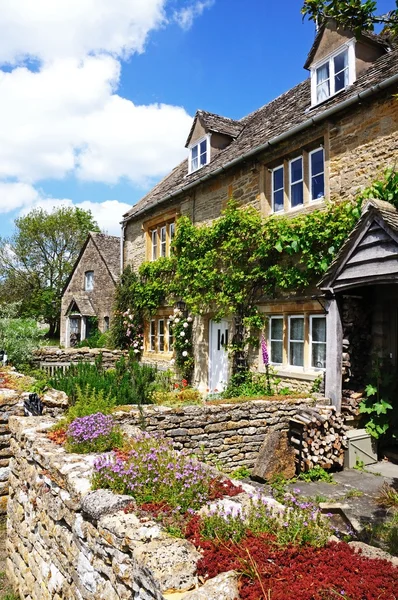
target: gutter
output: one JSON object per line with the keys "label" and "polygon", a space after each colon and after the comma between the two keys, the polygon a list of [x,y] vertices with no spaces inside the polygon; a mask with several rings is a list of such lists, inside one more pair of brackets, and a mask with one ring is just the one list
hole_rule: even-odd
{"label": "gutter", "polygon": [[[258,153],[263,151],[312,126],[317,124],[330,116],[363,100],[388,87],[398,82],[398,73],[368,88],[316,115],[297,125],[285,132],[272,138],[268,141],[254,148],[242,155],[232,160],[213,171],[180,188],[179,189],[164,196],[157,204],[158,205],[181,194],[205,181],[218,175]],[[122,228],[131,219],[145,213],[145,208],[130,217],[126,217],[122,222]]]}
{"label": "gutter", "polygon": [[124,268],[124,255],[123,257],[124,251],[125,231],[127,221],[122,221],[121,224],[120,246],[120,273],[122,273]]}

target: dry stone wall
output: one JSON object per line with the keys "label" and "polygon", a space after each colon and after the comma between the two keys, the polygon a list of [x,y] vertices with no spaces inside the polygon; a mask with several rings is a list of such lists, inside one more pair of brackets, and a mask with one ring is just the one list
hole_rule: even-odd
{"label": "dry stone wall", "polygon": [[[250,468],[254,466],[261,446],[267,433],[288,429],[289,420],[299,412],[315,404],[315,400],[311,397],[304,399],[292,399],[280,401],[269,401],[259,400],[235,404],[192,406],[175,409],[165,407],[145,406],[140,413],[136,408],[116,412],[114,416],[117,421],[125,426],[129,424],[135,426],[145,424],[146,431],[161,433],[172,440],[176,449],[185,448],[204,455],[212,455],[224,468],[232,469],[245,465]],[[322,403],[321,399],[317,398],[316,403]]]}
{"label": "dry stone wall", "polygon": [[[197,560],[202,557],[188,540],[170,537],[155,521],[139,519],[134,513],[125,514],[122,509],[133,500],[130,496],[115,495],[109,490],[89,491],[94,455],[67,454],[63,448],[48,440],[45,433],[55,420],[38,417],[21,418],[13,417],[10,422],[14,456],[11,462],[7,541],[7,574],[15,590],[22,600],[163,600],[169,599],[200,600],[234,600],[238,597],[237,576],[232,572],[223,574],[201,586],[196,571]],[[248,501],[248,494],[243,492],[241,502]],[[251,486],[247,486],[249,494],[255,490]]]}
{"label": "dry stone wall", "polygon": [[[13,416],[24,416],[24,402],[29,394],[26,392],[22,393],[9,389],[0,387],[0,517],[6,514],[9,488],[9,463],[12,456],[11,443],[11,435],[9,427],[9,419]],[[54,390],[50,390],[43,395],[42,399],[44,407],[44,413],[55,416],[67,407],[68,403],[67,396],[62,392]]]}
{"label": "dry stone wall", "polygon": [[127,351],[93,348],[70,348],[62,349],[54,347],[43,347],[36,351],[33,358],[34,365],[39,368],[43,368],[50,371],[58,367],[67,366],[71,363],[87,362],[92,363],[102,354],[103,364],[105,368],[110,368],[114,367],[116,362],[123,356],[127,355]]}

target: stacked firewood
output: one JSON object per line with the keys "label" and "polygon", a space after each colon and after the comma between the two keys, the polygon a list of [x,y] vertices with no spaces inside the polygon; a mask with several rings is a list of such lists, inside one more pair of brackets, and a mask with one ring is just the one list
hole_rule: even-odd
{"label": "stacked firewood", "polygon": [[300,472],[309,470],[317,465],[326,469],[330,469],[334,467],[342,467],[344,462],[344,453],[347,446],[347,438],[346,434],[347,428],[343,415],[337,412],[335,406],[316,406],[312,409],[308,408],[302,411],[290,420],[290,430],[289,439],[296,455],[296,461]]}
{"label": "stacked firewood", "polygon": [[356,417],[360,414],[359,411],[359,406],[360,402],[364,399],[365,395],[365,391],[360,391],[356,392],[348,389],[343,391],[342,398],[342,412],[346,415],[350,415]]}

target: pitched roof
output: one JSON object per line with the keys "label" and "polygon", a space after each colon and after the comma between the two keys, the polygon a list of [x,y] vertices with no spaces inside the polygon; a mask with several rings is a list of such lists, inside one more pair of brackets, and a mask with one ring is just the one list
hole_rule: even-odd
{"label": "pitched roof", "polygon": [[[360,38],[363,38],[369,42],[381,46],[386,50],[392,47],[391,41],[387,35],[377,34],[370,32],[363,31]],[[305,69],[309,69],[317,50],[325,29],[327,27],[327,23],[324,23],[318,30],[316,35],[312,46],[307,56],[304,66]]]}
{"label": "pitched roof", "polygon": [[[388,254],[383,258],[389,258],[391,254],[398,256],[398,211],[391,203],[380,200],[372,199],[365,204],[361,217],[324,275],[316,286],[321,289],[328,289],[333,288],[337,279],[355,251],[360,248],[360,244],[367,234],[371,234],[371,238],[368,243],[367,247],[372,246],[377,242],[380,246],[383,244],[383,239],[375,235],[376,230],[383,229],[396,240],[396,249],[393,253],[390,248]],[[355,264],[359,264],[358,258]]]}
{"label": "pitched roof", "polygon": [[243,124],[239,121],[235,120],[212,113],[202,110],[198,110],[195,115],[192,126],[187,139],[186,146],[188,148],[197,120],[199,119],[204,128],[208,131],[224,134],[233,138],[237,137],[243,128]]}
{"label": "pitched roof", "polygon": [[120,238],[116,236],[112,236],[101,233],[91,232],[90,235],[93,241],[104,261],[115,283],[117,282],[120,272]]}
{"label": "pitched roof", "polygon": [[327,117],[332,110],[343,110],[350,102],[354,103],[367,95],[375,93],[380,89],[380,83],[384,87],[398,81],[398,50],[394,50],[381,57],[356,79],[353,85],[319,105],[311,108],[310,79],[305,80],[277,98],[239,121],[242,126],[240,134],[223,150],[214,157],[209,164],[188,175],[188,159],[184,160],[123,216],[125,220],[142,215],[148,210],[216,175],[244,159],[250,157],[283,139],[287,138]]}
{"label": "pitched roof", "polygon": [[81,294],[74,294],[73,298],[69,304],[68,308],[65,314],[68,314],[72,309],[75,304],[79,311],[82,316],[96,316],[96,312],[93,306],[89,297],[83,293]]}

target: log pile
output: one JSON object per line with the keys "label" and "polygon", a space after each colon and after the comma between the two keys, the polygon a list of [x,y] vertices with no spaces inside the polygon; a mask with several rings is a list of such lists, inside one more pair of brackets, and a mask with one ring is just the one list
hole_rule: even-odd
{"label": "log pile", "polygon": [[359,404],[366,396],[364,391],[360,391],[356,392],[352,390],[343,390],[342,397],[342,411],[345,415],[349,415],[355,417],[359,417]]}
{"label": "log pile", "polygon": [[342,467],[344,462],[344,453],[347,447],[347,439],[346,434],[347,428],[343,415],[337,412],[335,406],[315,406],[313,410],[309,408],[301,412],[290,420],[290,428],[289,439],[296,455],[296,461],[299,472],[307,471],[317,465],[325,469],[330,469],[334,467]]}

